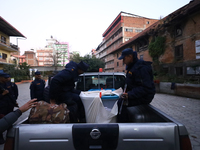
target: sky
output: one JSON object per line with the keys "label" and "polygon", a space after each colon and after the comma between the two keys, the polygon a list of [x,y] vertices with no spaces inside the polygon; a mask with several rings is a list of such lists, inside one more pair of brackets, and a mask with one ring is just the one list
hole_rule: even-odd
{"label": "sky", "polygon": [[4,0],[0,0],[0,16],[2,17],[26,37],[26,39],[17,37],[11,37],[11,43],[16,44],[20,47],[21,55],[26,51],[32,49],[36,50],[37,49],[44,48],[47,44],[46,39],[50,39],[51,35],[60,42],[69,42],[69,51],[79,51],[82,57],[83,56],[90,53],[92,49],[96,49],[103,39],[102,35],[105,31],[118,15],[121,11],[145,17],[154,19],[158,19],[162,18],[166,16],[190,2],[190,0],[69,0]]}

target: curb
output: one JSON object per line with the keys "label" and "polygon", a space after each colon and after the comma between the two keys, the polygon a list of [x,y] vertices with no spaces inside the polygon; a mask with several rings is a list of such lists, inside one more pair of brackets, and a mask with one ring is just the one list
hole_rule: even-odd
{"label": "curb", "polygon": [[[20,82],[15,82],[15,84],[16,84],[29,83],[33,81],[34,80],[23,80]],[[47,81],[46,79],[45,82]]]}

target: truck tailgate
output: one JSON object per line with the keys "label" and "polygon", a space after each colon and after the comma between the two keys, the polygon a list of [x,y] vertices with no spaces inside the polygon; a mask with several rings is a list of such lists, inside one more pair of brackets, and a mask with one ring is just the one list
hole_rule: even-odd
{"label": "truck tailgate", "polygon": [[179,150],[179,139],[178,128],[175,123],[124,123],[114,124],[110,123],[111,124],[34,124],[24,124],[16,126],[15,135],[15,150],[45,150],[43,149],[53,150],[57,149],[62,150],[68,150],[81,149],[79,150],[88,149],[102,149],[133,150]]}

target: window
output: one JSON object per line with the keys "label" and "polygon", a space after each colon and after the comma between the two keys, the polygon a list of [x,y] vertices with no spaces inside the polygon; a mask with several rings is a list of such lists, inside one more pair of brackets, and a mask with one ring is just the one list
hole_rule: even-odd
{"label": "window", "polygon": [[39,62],[39,65],[44,65],[43,62]]}
{"label": "window", "polygon": [[164,74],[168,74],[168,68],[163,68],[162,70]]}
{"label": "window", "polygon": [[119,57],[117,52],[117,59]]}
{"label": "window", "polygon": [[175,36],[177,37],[182,35],[182,28],[180,26],[176,26],[175,29]]}
{"label": "window", "polygon": [[151,22],[147,21],[146,24],[149,24]]}
{"label": "window", "polygon": [[43,56],[43,53],[38,53],[38,56]]}
{"label": "window", "polygon": [[1,43],[7,44],[6,43],[6,38],[3,36],[1,36]]}
{"label": "window", "polygon": [[135,29],[135,32],[138,33],[144,31],[140,29]]}
{"label": "window", "polygon": [[181,60],[183,57],[183,45],[178,45],[180,46],[176,46],[175,49],[175,59],[177,60]]}
{"label": "window", "polygon": [[[99,75],[99,77],[98,79],[98,75],[93,75],[89,76],[84,76],[86,77],[81,76],[79,79],[77,83],[77,85],[76,89],[79,90],[83,91],[87,91],[91,89],[98,89],[100,88],[109,89],[113,88],[113,82],[114,80],[114,85],[115,89],[117,89],[121,87],[123,88],[125,83],[125,76],[121,75],[114,75],[114,79],[113,80],[113,75]],[[85,88],[84,85],[84,77],[85,79]]]}
{"label": "window", "polygon": [[119,66],[119,62],[117,62],[117,66]]}
{"label": "window", "polygon": [[5,59],[6,61],[7,55],[7,54],[2,53],[2,59]]}
{"label": "window", "polygon": [[39,57],[39,60],[43,60],[43,57]]}
{"label": "window", "polygon": [[133,32],[133,29],[127,28],[125,28],[125,32]]}
{"label": "window", "polygon": [[181,67],[176,67],[175,69],[177,77],[178,76],[179,76],[183,75],[183,68]]}

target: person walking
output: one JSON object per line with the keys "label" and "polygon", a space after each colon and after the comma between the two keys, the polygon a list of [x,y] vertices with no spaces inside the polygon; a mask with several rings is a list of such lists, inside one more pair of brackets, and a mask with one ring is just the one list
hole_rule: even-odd
{"label": "person walking", "polygon": [[81,91],[76,90],[74,89],[75,85],[75,83],[78,79],[79,75],[87,71],[88,67],[89,67],[88,64],[87,64],[82,61],[78,64],[72,61],[65,66],[65,69],[60,72],[53,77],[51,81],[49,93],[50,101],[51,104],[55,104],[66,103],[68,108],[70,111],[70,121],[73,122],[77,122],[82,117],[80,116],[84,114],[84,108],[81,100],[79,96],[79,95]]}
{"label": "person walking", "polygon": [[31,99],[37,98],[37,101],[44,100],[43,94],[45,85],[45,81],[42,79],[41,78],[41,74],[38,70],[36,73],[35,71],[35,80],[31,82],[30,89],[30,93]]}

